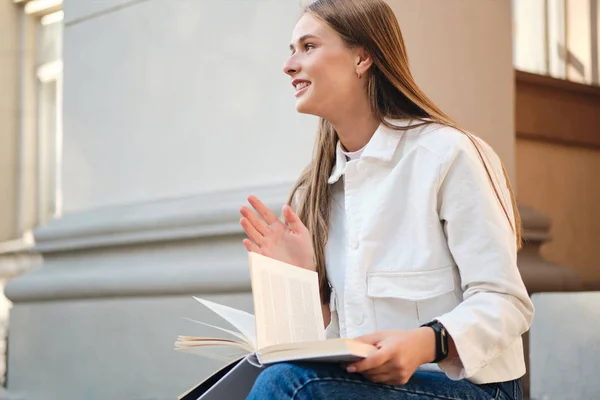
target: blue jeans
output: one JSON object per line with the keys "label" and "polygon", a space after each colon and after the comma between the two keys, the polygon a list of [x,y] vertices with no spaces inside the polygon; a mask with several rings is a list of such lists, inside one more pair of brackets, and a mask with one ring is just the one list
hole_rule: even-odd
{"label": "blue jeans", "polygon": [[338,364],[314,363],[280,363],[266,368],[256,380],[247,400],[277,400],[281,399],[296,400],[316,400],[320,399],[333,400],[429,400],[433,399],[454,400],[477,400],[481,399],[522,400],[521,379],[506,382],[477,385],[465,380],[453,381],[443,373],[418,371],[413,375],[407,384],[398,386],[374,383],[357,373],[351,374],[347,372]]}

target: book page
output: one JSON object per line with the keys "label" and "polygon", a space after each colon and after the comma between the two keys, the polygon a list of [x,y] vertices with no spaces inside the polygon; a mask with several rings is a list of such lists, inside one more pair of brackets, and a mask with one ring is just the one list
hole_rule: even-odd
{"label": "book page", "polygon": [[197,355],[206,358],[222,363],[227,363],[234,359],[246,356],[249,354],[247,350],[240,347],[221,345],[216,342],[214,344],[205,346],[189,347],[182,347],[176,348],[176,351],[186,353]]}
{"label": "book page", "polygon": [[291,344],[269,346],[255,353],[258,360],[264,365],[270,364],[283,361],[296,361],[301,360],[315,362],[348,362],[357,361],[366,357],[377,351],[376,347],[370,344],[360,342],[352,339],[339,338],[312,342],[306,342]]}
{"label": "book page", "polygon": [[252,348],[253,349],[252,351],[256,350],[255,347],[256,344],[254,343],[244,335],[240,333],[233,331],[220,327],[199,321],[194,320],[189,318],[183,318],[186,320],[206,326],[223,332],[227,333],[240,339],[245,343],[249,344]]}
{"label": "book page", "polygon": [[240,333],[246,338],[246,342],[251,344],[256,350],[256,343],[257,345],[256,336],[255,319],[253,315],[243,311],[196,297],[193,298],[198,301],[213,311],[226,320],[232,325],[239,330]]}
{"label": "book page", "polygon": [[249,252],[250,267],[256,324],[256,336],[258,349],[277,344],[325,340],[325,332],[320,301],[318,280],[317,273],[297,267],[255,253]]}

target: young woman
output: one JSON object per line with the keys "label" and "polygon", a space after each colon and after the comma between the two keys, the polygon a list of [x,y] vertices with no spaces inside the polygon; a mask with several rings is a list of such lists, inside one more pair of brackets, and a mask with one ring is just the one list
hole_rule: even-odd
{"label": "young woman", "polygon": [[409,70],[406,51],[396,17],[384,0],[319,0],[308,5],[293,32],[290,56],[283,68],[295,89],[297,111],[321,117],[314,159],[297,182],[283,212],[285,223],[253,196],[248,199],[254,210],[243,206],[241,224],[249,238],[243,241],[248,250],[318,272],[327,337],[351,337],[375,345],[378,350],[370,357],[346,366],[310,363],[282,363],[268,368],[259,376],[248,398],[253,399],[522,399],[520,378],[525,372],[521,335],[529,329],[534,310],[516,265],[516,253],[520,245],[520,218],[502,163],[486,143],[462,129],[434,105],[417,86]]}

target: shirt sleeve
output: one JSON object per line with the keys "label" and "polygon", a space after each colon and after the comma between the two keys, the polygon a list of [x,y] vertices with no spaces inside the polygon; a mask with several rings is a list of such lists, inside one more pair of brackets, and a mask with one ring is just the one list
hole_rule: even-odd
{"label": "shirt sleeve", "polygon": [[[534,309],[517,267],[516,256],[517,251],[516,236],[495,192],[485,167],[475,147],[465,134],[457,142],[452,144],[441,164],[438,198],[438,210],[447,238],[448,246],[460,272],[463,301],[451,311],[436,318],[444,326],[456,345],[459,358],[445,360],[438,365],[452,379],[458,380],[471,377],[497,357],[525,333],[529,328],[533,317]],[[494,180],[509,217],[514,220],[510,197],[499,159],[493,152],[478,142],[490,175]]]}

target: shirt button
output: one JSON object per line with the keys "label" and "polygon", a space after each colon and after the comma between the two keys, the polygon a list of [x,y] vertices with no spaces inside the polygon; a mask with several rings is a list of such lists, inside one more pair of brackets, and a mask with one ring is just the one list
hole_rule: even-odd
{"label": "shirt button", "polygon": [[363,313],[362,313],[357,316],[356,315],[355,321],[356,325],[361,326],[359,325],[363,325],[365,318]]}
{"label": "shirt button", "polygon": [[359,246],[359,244],[357,240],[352,240],[351,242],[351,246],[353,249],[357,249]]}

